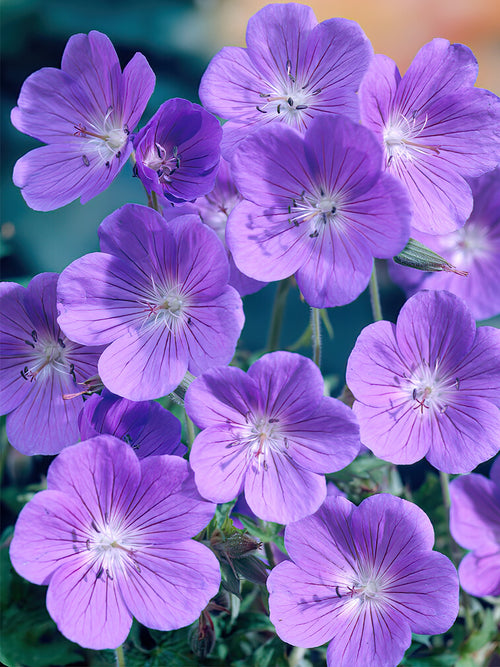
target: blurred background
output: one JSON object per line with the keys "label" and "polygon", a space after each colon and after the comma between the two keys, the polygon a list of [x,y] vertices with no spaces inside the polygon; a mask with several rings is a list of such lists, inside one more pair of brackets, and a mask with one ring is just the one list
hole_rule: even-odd
{"label": "blurred background", "polygon": [[[30,210],[11,181],[12,168],[17,158],[40,143],[16,131],[10,124],[9,116],[25,77],[43,66],[59,67],[62,53],[70,34],[98,29],[110,37],[124,66],[137,50],[146,56],[157,76],[156,89],[141,124],[145,123],[163,101],[176,95],[198,103],[197,91],[201,76],[211,57],[225,45],[245,45],[245,29],[249,17],[266,4],[263,0],[173,0],[132,2],[128,0],[87,0],[81,3],[62,0],[1,0],[2,113],[1,118],[2,142],[1,178],[2,182],[1,235],[2,279],[22,282],[42,271],[60,271],[77,257],[98,249],[96,230],[103,218],[128,201],[146,204],[144,192],[137,179],[131,179],[131,169],[126,167],[110,188],[83,207],[77,202],[52,212],[42,213]],[[313,7],[319,21],[336,16],[343,16],[358,21],[376,50],[393,58],[404,72],[420,46],[437,36],[468,44],[480,62],[478,85],[500,94],[500,3],[495,0],[316,0],[306,3]],[[335,381],[342,387],[346,359],[361,328],[372,321],[368,297],[365,293],[354,304],[329,311],[335,339],[324,346],[324,373],[331,376],[333,393]],[[273,284],[257,294],[244,298],[247,321],[240,345],[250,354],[264,347],[275,288]],[[308,307],[300,301],[296,289],[290,293],[281,347],[289,346],[300,337],[308,321]],[[394,319],[403,301],[403,294],[382,276],[382,297],[385,317]]]}

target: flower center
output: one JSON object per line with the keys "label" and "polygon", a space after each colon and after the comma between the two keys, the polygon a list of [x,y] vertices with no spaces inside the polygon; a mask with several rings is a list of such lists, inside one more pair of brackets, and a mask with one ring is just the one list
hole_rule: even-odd
{"label": "flower center", "polygon": [[[85,545],[90,560],[96,572],[96,580],[104,576],[109,579],[113,579],[116,573],[123,572],[128,568],[133,567],[139,574],[141,570],[135,556],[138,544],[133,535],[124,527],[122,522],[118,520],[113,521],[106,518],[102,521],[97,522],[92,520],[91,525]],[[74,539],[74,552],[79,552]]]}
{"label": "flower center", "polygon": [[279,419],[266,416],[257,416],[250,413],[246,414],[247,425],[240,427],[236,436],[234,444],[244,448],[246,456],[247,462],[255,464],[259,470],[262,467],[265,471],[268,468],[266,460],[269,455],[273,453],[280,454],[289,447],[287,437],[283,434],[279,423]]}
{"label": "flower center", "polygon": [[55,372],[58,373],[71,375],[76,384],[76,378],[74,364],[68,361],[67,354],[72,347],[71,343],[66,337],[62,336],[55,341],[51,338],[45,337],[39,337],[36,330],[32,330],[30,338],[23,341],[33,349],[32,357],[34,362],[32,366],[24,366],[20,372],[24,380],[32,382],[38,379],[42,379]]}
{"label": "flower center", "polygon": [[424,131],[427,124],[427,113],[424,117],[415,110],[409,118],[402,114],[391,117],[385,127],[383,133],[383,138],[386,151],[388,168],[393,163],[402,160],[407,160],[411,161],[418,158],[419,154],[426,154],[431,153],[437,155],[440,153],[439,146],[425,144],[418,141],[420,134]]}
{"label": "flower center", "polygon": [[442,239],[443,249],[449,253],[451,262],[458,267],[468,269],[475,261],[489,257],[492,253],[492,239],[488,237],[488,230],[486,227],[469,221],[466,225],[458,230],[447,235]]}
{"label": "flower center", "polygon": [[305,121],[309,116],[307,110],[314,102],[315,97],[321,93],[321,88],[313,90],[307,81],[298,81],[296,69],[289,59],[286,64],[286,72],[275,83],[269,83],[269,89],[259,93],[259,99],[255,109],[264,114],[268,114],[273,118],[279,117],[283,121],[296,127],[305,127]]}
{"label": "flower center", "polygon": [[[103,120],[89,121],[88,125],[79,124],[75,129],[74,136],[76,136],[88,139],[88,153],[96,153],[102,162],[104,162],[109,168],[111,159],[115,157],[119,159],[121,156],[121,151],[127,142],[130,133],[126,125],[124,126],[121,118],[117,118],[113,112],[113,107],[109,107]],[[85,166],[90,166],[90,161],[88,155],[83,155],[82,158]]]}
{"label": "flower center", "polygon": [[144,159],[144,164],[148,167],[156,172],[160,183],[163,184],[167,184],[171,182],[171,177],[180,166],[180,158],[177,146],[167,150],[166,148],[158,143],[155,143],[154,147]]}
{"label": "flower center", "polygon": [[181,286],[176,286],[164,287],[155,283],[151,276],[152,288],[145,297],[145,300],[140,302],[143,307],[143,313],[147,314],[141,326],[162,324],[170,331],[175,331],[185,323],[190,324],[191,320],[188,311],[190,301],[188,295],[182,292]]}
{"label": "flower center", "polygon": [[311,194],[303,191],[300,197],[292,199],[288,208],[289,218],[289,223],[297,227],[306,222],[308,229],[310,238],[316,238],[322,234],[328,225],[333,225],[337,231],[341,231],[344,226],[343,220],[339,210],[340,200],[339,195],[327,194],[323,188],[319,188],[317,192]]}
{"label": "flower center", "polygon": [[453,392],[459,389],[460,385],[459,379],[451,376],[449,373],[443,373],[439,367],[439,359],[432,370],[425,361],[413,374],[408,383],[408,389],[410,400],[415,403],[412,408],[422,415],[444,414],[450,401],[453,397]]}

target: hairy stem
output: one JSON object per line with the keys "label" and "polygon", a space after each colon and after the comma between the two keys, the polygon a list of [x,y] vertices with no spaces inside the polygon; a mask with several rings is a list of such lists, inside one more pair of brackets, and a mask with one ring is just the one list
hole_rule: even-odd
{"label": "hairy stem", "polygon": [[125,667],[126,663],[125,662],[123,646],[122,644],[115,649],[116,659],[116,666],[119,667]]}
{"label": "hairy stem", "polygon": [[372,273],[370,278],[369,287],[371,303],[373,318],[375,322],[379,321],[383,319],[378,285],[376,269],[375,261],[374,261]]}
{"label": "hairy stem", "polygon": [[320,309],[316,308],[311,308],[311,322],[312,336],[313,356],[313,360],[316,365],[320,368],[321,360],[321,313]]}

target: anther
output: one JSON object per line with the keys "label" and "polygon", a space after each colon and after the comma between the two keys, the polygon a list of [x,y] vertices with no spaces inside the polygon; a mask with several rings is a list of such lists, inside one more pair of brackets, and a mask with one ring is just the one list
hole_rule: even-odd
{"label": "anther", "polygon": [[458,377],[455,380],[455,381],[454,385],[457,390],[459,390],[460,385],[460,381]]}
{"label": "anther", "polygon": [[257,105],[256,108],[259,112],[264,113],[264,114],[268,112],[262,109]]}
{"label": "anther", "polygon": [[33,342],[29,340],[24,340],[25,343],[33,348],[35,348],[35,346]]}
{"label": "anther", "polygon": [[309,237],[312,238],[317,238],[319,234],[318,230],[315,230],[313,233],[309,234]]}
{"label": "anther", "polygon": [[340,599],[342,596],[339,591],[339,586],[336,586],[335,589],[336,594]]}
{"label": "anther", "polygon": [[296,110],[304,110],[308,108],[308,105],[300,104],[300,105],[295,106]]}
{"label": "anther", "polygon": [[311,95],[316,95],[322,92],[322,90],[323,89],[319,88],[317,89],[311,93],[313,94]]}
{"label": "anther", "polygon": [[290,97],[288,97],[287,102],[290,107],[293,107],[294,103],[293,99]]}
{"label": "anther", "polygon": [[34,341],[37,342],[37,334],[36,330],[33,330],[31,333],[31,335]]}
{"label": "anther", "polygon": [[77,382],[75,371],[75,368],[73,363],[70,364],[70,369],[69,373],[72,377],[75,383]]}
{"label": "anther", "polygon": [[101,566],[96,574],[96,580],[100,578],[102,575],[104,571],[103,567]]}
{"label": "anther", "polygon": [[59,336],[58,341],[58,343],[60,347],[64,349],[66,346],[63,340]]}
{"label": "anther", "polygon": [[82,158],[83,164],[87,167],[91,166],[90,165],[90,163],[88,157],[84,154],[83,156],[82,154]]}
{"label": "anther", "polygon": [[110,163],[111,162],[107,161],[105,162],[105,166],[109,168],[110,167]]}
{"label": "anther", "polygon": [[281,104],[278,104],[277,109],[277,114],[280,114],[281,112]]}
{"label": "anther", "polygon": [[121,151],[118,151],[116,154],[116,158],[119,159],[121,158]]}

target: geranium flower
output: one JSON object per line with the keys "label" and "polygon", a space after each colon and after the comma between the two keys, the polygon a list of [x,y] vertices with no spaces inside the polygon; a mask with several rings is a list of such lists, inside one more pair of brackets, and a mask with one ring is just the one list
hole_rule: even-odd
{"label": "geranium flower", "polygon": [[154,88],[155,76],[143,55],[137,52],[122,73],[116,52],[108,37],[96,31],[92,31],[87,35],[78,33],[70,38],[63,53],[61,69],[44,68],[31,75],[23,84],[17,106],[12,110],[11,121],[18,130],[48,144],[31,151],[16,162],[13,177],[14,183],[20,188],[28,205],[36,210],[49,211],[63,206],[79,197],[82,205],[107,188],[126,162],[132,150],[130,135],[139,121]]}
{"label": "geranium flower", "polygon": [[479,464],[495,455],[500,448],[500,330],[492,327],[481,327],[476,330],[475,321],[462,300],[447,291],[423,291],[410,298],[400,311],[396,325],[383,321],[371,324],[362,331],[349,358],[347,366],[347,383],[356,398],[353,409],[360,422],[361,440],[379,458],[400,464],[414,463],[424,457],[439,470],[450,473],[468,473]]}
{"label": "geranium flower", "polygon": [[146,627],[169,631],[194,622],[219,587],[220,573],[217,559],[207,547],[190,539],[206,526],[216,508],[198,495],[187,461],[175,456],[155,456],[139,460],[129,446],[110,435],[102,435],[67,448],[50,465],[47,480],[48,489],[35,495],[19,515],[10,549],[11,562],[19,574],[33,583],[47,585],[47,608],[62,634],[83,646],[93,649],[116,648],[126,640],[134,617]]}
{"label": "geranium flower", "polygon": [[395,179],[381,172],[382,156],[380,147],[370,131],[342,117],[323,117],[314,120],[303,136],[291,128],[280,125],[263,128],[241,143],[232,161],[233,173],[238,190],[245,199],[232,210],[227,223],[226,239],[237,267],[247,275],[262,281],[280,280],[295,274],[298,285],[308,304],[319,308],[343,305],[354,300],[368,285],[374,257],[389,258],[401,251],[409,239],[409,203],[403,188]]}
{"label": "geranium flower", "polygon": [[488,91],[474,88],[478,68],[476,58],[465,45],[449,43],[446,39],[435,39],[420,49],[405,75],[401,76],[394,62],[386,56],[376,54],[360,87],[361,121],[376,134],[385,152],[385,169],[396,177],[406,186],[413,205],[412,227],[425,233],[444,234],[462,227],[472,210],[472,196],[470,187],[464,178],[478,176],[496,167],[500,160],[500,100]]}
{"label": "geranium flower", "polygon": [[315,514],[287,526],[285,530],[285,544],[291,560],[279,564],[271,573],[267,582],[269,592],[270,616],[279,636],[293,646],[316,647],[330,641],[327,651],[328,667],[396,667],[411,643],[411,633],[438,634],[449,629],[458,614],[458,578],[455,568],[447,557],[432,550],[434,535],[432,525],[425,513],[418,506],[385,493],[366,498],[358,508],[344,498],[330,496]]}
{"label": "geranium flower", "polygon": [[454,479],[450,484],[451,507],[450,512],[450,531],[453,538],[463,548],[471,550],[462,560],[459,567],[460,584],[465,591],[474,596],[500,596],[500,456],[493,464],[490,471],[490,479],[475,473]]}
{"label": "geranium flower", "polygon": [[164,102],[149,122],[134,138],[137,172],[148,193],[155,192],[164,203],[179,203],[192,200],[205,194],[213,188],[220,157],[220,144],[222,130],[217,119],[200,106],[183,99],[176,98]]}
{"label": "geranium flower", "polygon": [[433,235],[414,232],[413,237],[443,257],[460,271],[469,273],[466,277],[450,272],[440,272],[428,273],[392,263],[389,268],[391,277],[410,295],[421,289],[445,289],[455,294],[464,300],[475,319],[486,319],[500,314],[500,291],[497,287],[500,283],[500,167],[470,182],[474,203],[473,211],[463,227],[446,235]]}
{"label": "geranium flower", "polygon": [[[58,273],[44,273],[34,277],[26,289],[17,283],[4,282],[0,284],[0,336],[1,362],[0,385],[0,414],[7,414],[6,425],[8,439],[13,446],[24,454],[55,454],[79,440],[78,415],[83,406],[81,383],[95,375],[99,356],[103,348],[83,346],[68,339],[57,324],[56,291]],[[71,399],[64,399],[71,394],[79,394]]]}
{"label": "geranium flower", "polygon": [[186,392],[185,407],[189,416],[202,430],[193,443],[190,459],[199,491],[205,497],[215,502],[230,502],[243,490],[250,509],[263,520],[287,523],[314,512],[326,497],[325,473],[342,469],[354,459],[359,450],[359,431],[352,411],[340,401],[323,395],[324,384],[320,371],[310,359],[287,352],[273,352],[256,361],[246,373],[235,367],[215,368],[195,379]]}
{"label": "geranium flower", "polygon": [[182,456],[186,453],[186,448],[181,442],[181,423],[175,416],[155,401],[131,401],[117,396],[104,389],[101,396],[95,394],[86,400],[78,421],[82,441],[101,434],[110,434],[128,443],[134,450],[139,458],[143,458],[147,456],[170,454]]}
{"label": "geranium flower", "polygon": [[107,345],[99,361],[99,373],[106,387],[115,394],[136,401],[153,399],[166,395],[178,386],[187,371],[197,375],[213,366],[227,364],[232,358],[244,320],[241,299],[235,290],[227,284],[229,273],[226,251],[214,232],[200,222],[196,216],[183,216],[167,223],[158,212],[143,206],[128,204],[113,213],[104,220],[99,229],[102,252],[89,254],[73,262],[61,275],[58,286],[61,328],[80,342],[87,341]]}
{"label": "geranium flower", "polygon": [[303,131],[308,127],[312,119],[325,113],[347,115],[355,121],[359,120],[359,105],[356,92],[373,54],[372,47],[358,24],[347,19],[335,18],[318,23],[312,8],[294,3],[266,5],[249,20],[246,35],[247,48],[225,47],[213,58],[201,80],[199,94],[203,104],[209,111],[229,120],[225,125],[222,147],[224,156],[229,159],[237,143],[251,132],[266,124],[280,122]]}

